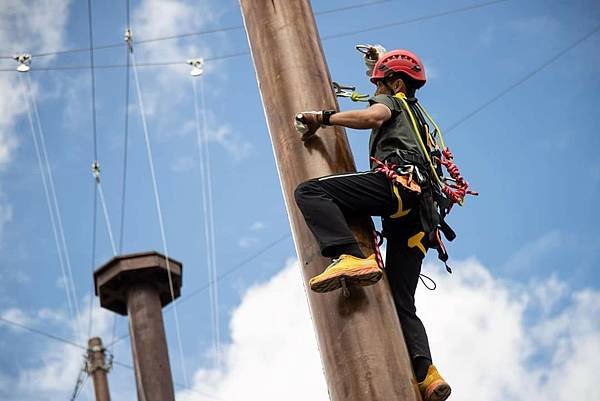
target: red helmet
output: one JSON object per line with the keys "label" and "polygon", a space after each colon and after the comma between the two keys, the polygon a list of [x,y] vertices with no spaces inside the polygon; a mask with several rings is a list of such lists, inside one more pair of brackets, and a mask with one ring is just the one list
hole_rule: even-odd
{"label": "red helmet", "polygon": [[388,77],[396,73],[403,73],[414,80],[417,84],[417,89],[424,85],[426,81],[425,70],[421,60],[413,53],[409,51],[401,49],[397,49],[386,53],[381,56],[375,65],[370,79],[372,83],[376,84],[378,80]]}

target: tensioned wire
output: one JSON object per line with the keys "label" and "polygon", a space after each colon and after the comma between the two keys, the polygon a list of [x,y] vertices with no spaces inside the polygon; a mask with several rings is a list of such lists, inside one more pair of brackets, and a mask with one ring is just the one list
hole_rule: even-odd
{"label": "tensioned wire", "polygon": [[[67,296],[69,311],[74,325],[73,328],[78,334],[82,342],[84,340],[77,297],[67,247],[56,195],[54,188],[53,176],[50,166],[45,142],[45,138],[36,102],[32,95],[30,76],[28,74],[25,79],[26,83],[26,88],[24,94],[27,105],[27,112],[33,138],[34,145],[42,178],[45,195],[51,218],[52,226],[60,262],[63,282]],[[33,122],[32,114],[34,115],[37,125],[39,137],[39,142],[36,134]],[[76,391],[83,389],[83,385],[80,389],[76,387]],[[46,172],[44,172],[43,164],[45,164]],[[89,396],[86,392],[86,397],[89,401]],[[81,384],[78,380],[77,385]],[[45,175],[48,175],[47,181]]]}
{"label": "tensioned wire", "polygon": [[[291,234],[287,232],[278,238],[269,243],[256,252],[228,269],[216,277],[215,281],[218,282],[229,276],[251,262],[264,254],[268,251],[284,241],[291,238]],[[185,296],[182,296],[178,301],[179,305],[187,301],[203,292],[210,287],[212,283],[207,281],[197,288]],[[129,338],[129,333],[121,335],[114,340],[114,343],[108,344],[111,346],[124,339]],[[170,305],[165,308],[166,311],[169,308]]]}
{"label": "tensioned wire", "polygon": [[[228,27],[219,28],[166,36],[144,39],[136,40],[136,45],[176,39],[187,37],[198,36],[215,33],[218,33],[244,29],[243,25],[236,25]],[[64,54],[86,52],[92,50],[99,50],[115,48],[126,46],[123,42],[119,42],[95,47],[69,49],[52,51],[32,54],[32,57],[39,57],[52,56]],[[322,15],[372,6],[393,1],[395,0],[377,0],[364,3],[339,7],[333,9],[315,12],[314,15]],[[127,5],[127,15],[128,27],[130,26],[129,19],[129,5]],[[0,56],[0,59],[13,59],[13,56]]]}
{"label": "tensioned wire", "polygon": [[[403,20],[395,22],[380,24],[376,26],[341,32],[337,34],[323,36],[321,39],[323,41],[356,35],[360,33],[382,30],[396,26],[409,24],[422,21],[470,11],[508,1],[510,0],[497,0],[489,2],[449,10],[440,12]],[[236,26],[234,27],[182,34],[166,37],[147,40],[143,41],[146,43],[153,41],[179,38],[189,36],[196,36],[234,29],[240,29],[244,26]],[[36,68],[32,67],[32,71],[78,70],[90,68],[90,66],[82,65],[73,65],[71,66],[52,66]],[[186,63],[183,59],[178,61],[163,61],[159,62],[151,61],[138,63],[137,67],[152,67],[174,65],[183,65]],[[226,59],[250,55],[249,50],[235,53],[208,58],[204,61],[210,61]],[[95,69],[100,69],[123,68],[128,66],[124,64],[110,64],[108,65],[97,65]],[[14,69],[6,69],[2,68],[0,72],[14,72]],[[106,46],[101,46],[94,49],[97,50],[108,47]],[[78,51],[88,50],[90,49],[75,49]]]}
{"label": "tensioned wire", "polygon": [[[79,349],[86,351],[88,348],[71,340],[49,333],[43,330],[37,329],[9,319],[0,316],[0,323],[19,328],[26,331],[37,335],[42,336],[60,343],[66,344]],[[175,385],[186,390],[210,397],[213,399],[222,400],[222,399],[211,394],[192,388],[188,388],[182,384],[176,381],[172,381]],[[113,360],[113,365],[125,368],[130,370],[134,370],[134,367],[128,364],[123,363],[117,360]]]}
{"label": "tensioned wire", "polygon": [[[122,255],[123,249],[125,226],[126,201],[127,187],[128,150],[129,126],[129,103],[130,81],[130,60],[129,56],[130,50],[128,44],[125,50],[126,54],[126,63],[127,67],[125,73],[125,98],[124,103],[125,107],[124,130],[123,159],[122,181],[121,196],[121,206],[120,225],[119,244],[118,253]],[[115,313],[113,318],[111,344],[114,344],[117,330],[117,317]],[[126,25],[129,30],[130,24],[130,0],[125,1],[126,7]],[[111,351],[114,349],[111,345]]]}
{"label": "tensioned wire", "polygon": [[211,248],[213,287],[213,293],[215,313],[215,332],[217,348],[216,361],[217,367],[220,367],[221,348],[220,339],[220,323],[219,312],[218,289],[218,282],[216,281],[217,273],[216,248],[215,240],[216,238],[215,231],[214,212],[213,208],[214,206],[212,190],[212,177],[210,165],[210,155],[208,143],[207,105],[205,95],[205,90],[204,79],[200,79],[200,89],[202,117],[202,124],[204,159],[205,165],[207,194],[208,196],[208,213],[210,230]]}
{"label": "tensioned wire", "polygon": [[145,111],[134,52],[130,53],[132,67],[140,114],[146,147],[148,160],[152,181],[155,201],[162,243],[165,256],[170,293],[173,305],[176,333],[179,351],[179,355],[185,386],[189,387],[188,382],[181,337],[179,319],[177,309],[170,264],[168,248],[165,233],[163,217],[158,188],[148,130]]}
{"label": "tensioned wire", "polygon": [[[55,188],[53,175],[49,160],[44,131],[38,109],[36,100],[33,98],[31,81],[29,75],[26,75],[26,91],[28,112],[33,111],[33,115],[39,137],[39,143],[35,140],[36,152],[41,149],[41,156],[38,160],[42,170],[42,176],[46,175],[47,180],[42,180],[48,184],[44,186],[52,221],[55,227],[56,242],[60,245],[58,247],[59,255],[62,253],[62,257],[58,257],[64,261],[65,270],[66,275],[63,278],[65,288],[70,292],[72,307],[72,311],[75,328],[83,341],[83,332],[79,318],[80,314],[78,299],[73,277],[69,253],[61,215]],[[45,168],[41,167],[42,163]]]}
{"label": "tensioned wire", "polygon": [[89,377],[89,376],[85,371],[85,367],[83,367],[80,372],[70,401],[76,401],[79,397],[88,381]]}
{"label": "tensioned wire", "polygon": [[[98,157],[98,137],[97,132],[95,74],[94,52],[90,50],[90,63],[91,67],[90,72],[91,94],[92,126],[92,138],[94,165],[93,168],[98,170],[93,171],[95,188],[94,193],[93,222],[92,226],[93,230],[92,239],[92,249],[91,272],[93,277],[95,266],[95,259],[97,242],[96,229],[97,208],[96,197],[99,197],[105,223],[113,255],[116,256],[117,252],[111,223],[102,185],[101,172]],[[90,290],[88,325],[88,337],[91,337],[93,320],[93,306],[95,301],[93,283]],[[91,50],[93,47],[93,42],[92,7],[91,0],[88,0],[88,15],[89,45]],[[117,319],[113,315],[113,320]]]}
{"label": "tensioned wire", "polygon": [[117,256],[117,250],[109,217],[108,212],[101,181],[100,177],[95,182],[98,188],[98,192],[101,202],[103,213],[108,234],[113,254],[113,256]]}
{"label": "tensioned wire", "polygon": [[59,239],[58,230],[50,195],[46,176],[45,167],[42,158],[39,141],[37,135],[34,123],[31,101],[32,101],[30,93],[31,89],[28,80],[24,78],[25,83],[22,87],[23,96],[27,107],[27,113],[33,141],[41,176],[46,201],[49,213],[59,261],[64,289],[66,294],[69,313],[73,321],[75,318],[74,300],[72,298],[70,283],[67,277],[66,268],[66,264],[63,257],[63,252]]}
{"label": "tensioned wire", "polygon": [[217,273],[216,266],[216,254],[213,205],[212,192],[212,182],[210,168],[210,154],[208,146],[206,115],[206,106],[204,94],[204,87],[203,78],[199,77],[201,81],[202,121],[202,130],[200,127],[200,122],[197,87],[196,81],[197,77],[191,77],[194,100],[194,110],[199,161],[200,165],[201,186],[204,221],[204,230],[206,249],[206,257],[209,285],[209,297],[210,301],[214,359],[216,368],[220,366],[220,324],[219,313]]}

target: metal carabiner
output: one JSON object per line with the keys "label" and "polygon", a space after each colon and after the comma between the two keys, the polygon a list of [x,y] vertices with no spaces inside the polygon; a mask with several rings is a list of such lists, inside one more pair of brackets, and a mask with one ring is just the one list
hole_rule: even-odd
{"label": "metal carabiner", "polygon": [[366,55],[370,50],[370,49],[374,47],[371,45],[365,45],[359,44],[355,46],[355,49],[359,52]]}
{"label": "metal carabiner", "polygon": [[351,97],[356,88],[352,86],[343,86],[336,82],[332,82],[332,85],[335,95],[339,97]]}
{"label": "metal carabiner", "polygon": [[350,99],[355,102],[363,101],[368,101],[369,95],[363,95],[356,92],[355,87],[351,86],[343,86],[336,82],[332,82],[332,86],[334,91],[334,94],[338,97],[346,97]]}

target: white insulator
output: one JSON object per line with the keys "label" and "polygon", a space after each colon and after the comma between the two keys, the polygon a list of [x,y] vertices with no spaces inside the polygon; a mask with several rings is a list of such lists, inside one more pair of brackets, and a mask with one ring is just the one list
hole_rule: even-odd
{"label": "white insulator", "polygon": [[187,61],[188,64],[192,66],[192,70],[190,71],[190,75],[194,76],[199,76],[203,74],[204,70],[203,71],[204,62],[202,58],[197,58],[195,59],[191,59]]}

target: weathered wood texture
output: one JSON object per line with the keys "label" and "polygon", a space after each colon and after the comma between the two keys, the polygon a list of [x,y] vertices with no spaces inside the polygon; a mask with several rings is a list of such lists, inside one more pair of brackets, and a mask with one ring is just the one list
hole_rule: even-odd
{"label": "weathered wood texture", "polygon": [[[336,109],[337,105],[309,1],[305,0],[241,0],[240,2],[281,182],[298,255],[301,263],[306,288],[308,279],[324,270],[329,261],[321,256],[317,245],[294,201],[294,190],[298,184],[308,179],[334,173],[354,171],[355,167],[344,130],[333,126],[319,131],[318,138],[307,144],[301,142],[292,124],[296,113],[305,110]],[[330,395],[332,401],[416,401],[420,399],[387,282],[383,282],[365,289],[353,287],[350,298],[343,298],[339,291],[326,294],[317,294],[307,291],[308,298]],[[365,220],[355,226],[354,232],[363,248],[371,248],[370,229]]]}

